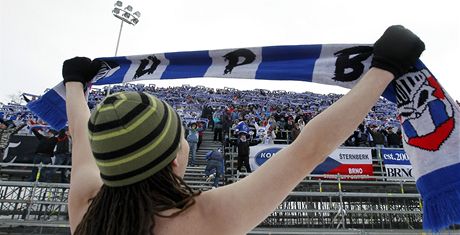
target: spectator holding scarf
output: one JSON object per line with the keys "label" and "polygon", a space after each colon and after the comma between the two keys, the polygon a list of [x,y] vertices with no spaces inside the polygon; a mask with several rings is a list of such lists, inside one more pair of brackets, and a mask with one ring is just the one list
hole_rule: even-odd
{"label": "spectator holding scarf", "polygon": [[256,145],[260,142],[252,139],[248,140],[247,137],[248,134],[245,132],[239,132],[238,135],[238,139],[236,140],[232,140],[229,142],[233,145],[237,146],[237,171],[239,171],[240,172],[243,166],[246,168],[246,173],[251,173],[252,171],[249,163],[250,147]]}
{"label": "spectator holding scarf", "polygon": [[391,148],[399,148],[402,144],[402,139],[400,133],[399,135],[393,131],[393,127],[388,127],[386,133],[385,131],[387,142],[387,146]]}
{"label": "spectator holding scarf", "polygon": [[[33,128],[32,131],[37,138],[39,142],[37,146],[33,160],[33,164],[38,164],[42,163],[48,165],[52,163],[52,160],[54,149],[57,143],[56,131],[52,130]],[[40,170],[40,178],[37,174],[39,169],[35,166],[32,170],[32,173],[28,180],[32,182],[38,180],[47,182],[51,180],[51,168],[45,167]]]}
{"label": "spectator holding scarf", "polygon": [[[348,93],[309,122],[293,143],[278,152],[256,171],[241,181],[204,192],[194,192],[183,180],[188,158],[188,144],[184,137],[183,130],[176,112],[167,103],[142,92],[124,92],[108,96],[91,115],[85,100],[83,88],[99,70],[98,62],[79,57],[65,61],[63,67],[63,75],[66,88],[67,114],[70,132],[73,139],[73,165],[69,198],[70,233],[77,235],[86,234],[108,235],[114,234],[246,234],[268,217],[298,184],[354,131],[393,79],[409,71],[424,49],[424,43],[413,33],[401,26],[391,26],[374,45],[372,67]],[[131,114],[128,120],[122,119],[127,113]],[[130,111],[140,106],[134,114]]]}

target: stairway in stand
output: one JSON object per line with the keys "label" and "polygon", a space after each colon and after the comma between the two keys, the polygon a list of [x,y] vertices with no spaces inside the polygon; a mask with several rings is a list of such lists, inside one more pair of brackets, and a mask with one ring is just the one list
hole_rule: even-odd
{"label": "stairway in stand", "polygon": [[[217,148],[222,147],[222,142],[213,142],[213,133],[212,129],[206,129],[204,133],[203,139],[200,147],[197,151],[196,156],[196,166],[187,166],[184,178],[185,182],[190,186],[195,189],[207,190],[211,189],[213,181],[206,182],[206,178],[204,172],[205,167],[207,162],[205,156],[208,152],[212,150],[216,150]],[[219,185],[223,185],[223,181],[222,176]]]}

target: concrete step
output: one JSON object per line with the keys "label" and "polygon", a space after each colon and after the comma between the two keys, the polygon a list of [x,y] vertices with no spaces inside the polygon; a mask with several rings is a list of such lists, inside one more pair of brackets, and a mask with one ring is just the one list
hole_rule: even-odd
{"label": "concrete step", "polygon": [[[196,153],[195,160],[196,166],[188,166],[185,173],[184,177],[184,181],[192,188],[204,191],[211,189],[213,182],[206,182],[206,178],[204,174],[204,170],[207,163],[205,157],[208,152],[212,150],[223,147],[221,142],[213,142],[213,131],[210,129],[204,131],[203,141],[200,146]],[[221,177],[219,185],[224,185],[223,179]]]}

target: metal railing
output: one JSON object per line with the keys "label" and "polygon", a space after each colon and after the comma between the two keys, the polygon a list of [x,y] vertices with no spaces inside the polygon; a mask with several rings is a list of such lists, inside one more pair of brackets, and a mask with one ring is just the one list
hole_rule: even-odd
{"label": "metal railing", "polygon": [[[415,179],[401,177],[388,179],[384,174],[381,158],[373,157],[374,168],[380,170],[373,176],[365,176],[353,175],[354,180],[344,180],[351,176],[333,175],[308,175],[289,195],[270,216],[265,219],[258,227],[286,231],[292,231],[297,228],[310,229],[343,229],[360,229],[364,230],[371,229],[421,229],[422,217],[422,205],[420,196],[415,189]],[[70,184],[48,183],[39,182],[40,175],[38,174],[34,182],[12,181],[0,181],[0,225],[7,226],[18,226],[68,228],[67,199]],[[68,166],[0,163],[2,173],[10,171],[24,171],[23,174],[29,172],[31,167],[38,167],[38,172],[45,168],[72,168]],[[236,169],[234,165],[236,154],[233,150],[229,149],[230,169]],[[233,173],[226,176],[236,181],[246,174],[233,174]],[[262,230],[255,229],[252,234],[264,234]],[[289,234],[285,232],[279,233],[273,232],[272,234]],[[308,234],[303,231],[295,234]]]}

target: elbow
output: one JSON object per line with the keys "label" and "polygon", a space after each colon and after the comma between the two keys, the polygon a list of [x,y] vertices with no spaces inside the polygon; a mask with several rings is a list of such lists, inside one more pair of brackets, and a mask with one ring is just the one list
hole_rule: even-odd
{"label": "elbow", "polygon": [[289,146],[295,155],[300,157],[305,160],[309,162],[309,164],[317,165],[324,161],[324,160],[331,151],[329,151],[332,147],[317,135],[311,133],[315,132],[306,131],[302,131],[294,142]]}

